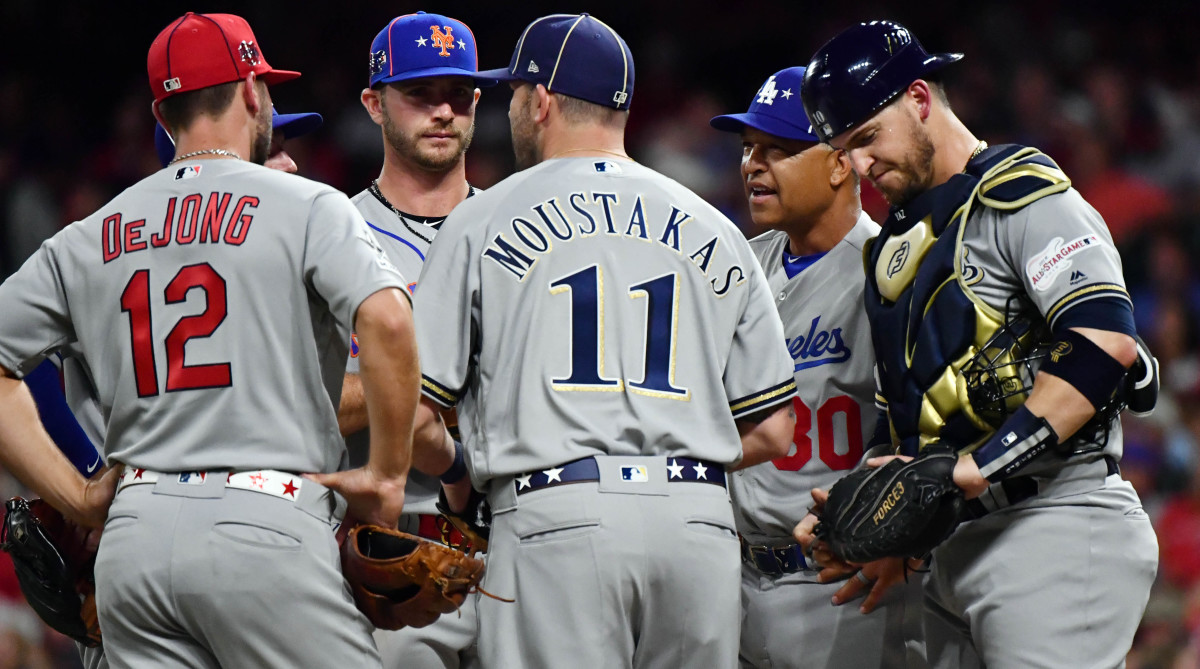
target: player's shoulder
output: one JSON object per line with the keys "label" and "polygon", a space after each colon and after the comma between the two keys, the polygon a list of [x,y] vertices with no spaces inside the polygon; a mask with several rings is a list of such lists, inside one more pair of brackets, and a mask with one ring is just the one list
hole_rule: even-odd
{"label": "player's shoulder", "polygon": [[1068,191],[1071,187],[1071,181],[1052,158],[1034,147],[1012,144],[995,147],[989,151],[979,163],[970,168],[980,177],[977,199],[979,203],[994,210],[1011,212],[1016,211],[1048,197]]}
{"label": "player's shoulder", "polygon": [[776,258],[782,253],[788,243],[789,238],[785,233],[779,230],[768,230],[748,240],[748,244],[756,257],[762,260],[765,258]]}
{"label": "player's shoulder", "polygon": [[870,240],[879,235],[881,226],[877,223],[864,211],[860,211],[858,219],[855,224],[842,241],[860,253]]}

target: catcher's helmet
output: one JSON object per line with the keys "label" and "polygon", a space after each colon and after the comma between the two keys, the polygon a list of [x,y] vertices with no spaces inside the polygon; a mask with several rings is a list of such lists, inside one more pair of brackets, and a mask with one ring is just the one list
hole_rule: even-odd
{"label": "catcher's helmet", "polygon": [[889,102],[913,81],[963,57],[962,53],[929,54],[907,28],[892,21],[871,21],[848,28],[823,45],[808,64],[801,91],[803,105],[816,135],[825,142],[866,119]]}

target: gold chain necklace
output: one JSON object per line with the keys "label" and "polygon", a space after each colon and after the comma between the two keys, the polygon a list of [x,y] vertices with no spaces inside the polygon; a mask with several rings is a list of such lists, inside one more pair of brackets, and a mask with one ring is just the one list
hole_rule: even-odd
{"label": "gold chain necklace", "polygon": [[597,152],[607,154],[627,160],[632,160],[632,158],[625,153],[612,151],[599,148],[578,148],[574,149],[570,149],[558,152],[546,158],[548,160],[561,156],[568,153],[581,152]]}
{"label": "gold chain necklace", "polygon": [[187,153],[176,157],[169,162],[168,166],[180,161],[197,156],[208,154],[233,158],[241,160],[241,157],[235,152],[224,149],[204,149]]}

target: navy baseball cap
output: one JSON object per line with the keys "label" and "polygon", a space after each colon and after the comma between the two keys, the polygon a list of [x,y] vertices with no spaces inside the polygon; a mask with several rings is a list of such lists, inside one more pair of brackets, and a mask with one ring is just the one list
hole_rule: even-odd
{"label": "navy baseball cap", "polygon": [[821,141],[814,133],[801,102],[800,90],[806,67],[790,67],[771,75],[759,89],[745,113],[716,116],[710,120],[710,126],[721,131],[740,133],[746,125],[772,135],[787,139],[817,143]]}
{"label": "navy baseball cap", "polygon": [[627,111],[630,107],[634,85],[634,65],[632,55],[626,42],[608,25],[585,13],[577,15],[557,14],[537,19],[527,26],[519,40],[507,68],[483,71],[479,75],[503,81],[521,81],[544,85],[549,91],[585,100],[603,106]]}
{"label": "navy baseball cap", "polygon": [[[295,138],[309,133],[318,128],[323,122],[323,117],[317,113],[306,113],[280,114],[272,107],[273,123],[273,130],[282,133],[285,139]],[[174,158],[175,152],[174,141],[160,124],[156,124],[155,137],[155,149],[161,164],[164,168]]]}
{"label": "navy baseball cap", "polygon": [[372,41],[369,62],[369,86],[425,77],[446,76],[471,76],[479,87],[497,84],[496,80],[479,76],[476,41],[470,29],[461,21],[438,14],[418,12],[394,18]]}

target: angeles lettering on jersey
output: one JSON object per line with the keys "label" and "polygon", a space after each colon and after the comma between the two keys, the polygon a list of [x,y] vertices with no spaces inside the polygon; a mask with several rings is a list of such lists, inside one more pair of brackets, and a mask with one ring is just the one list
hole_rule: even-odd
{"label": "angeles lettering on jersey", "polygon": [[842,331],[840,327],[828,331],[818,329],[821,316],[817,316],[811,322],[807,335],[786,340],[789,352],[796,363],[794,369],[796,371],[827,364],[843,363],[851,358],[851,351],[842,338]]}
{"label": "angeles lettering on jersey", "polygon": [[108,263],[122,255],[151,248],[160,248],[173,243],[180,245],[199,243],[239,245],[243,244],[251,227],[253,211],[261,202],[257,196],[243,195],[231,207],[232,193],[212,192],[205,198],[201,193],[193,193],[182,198],[173,197],[168,200],[162,228],[147,239],[142,236],[145,219],[123,221],[123,213],[117,212],[105,218],[101,227],[101,249],[104,263]]}
{"label": "angeles lettering on jersey", "polygon": [[[496,233],[482,254],[515,277],[518,282],[523,281],[536,264],[539,256],[552,252],[556,240],[564,243],[601,234],[619,238],[659,244],[682,257],[686,256],[697,271],[707,278],[712,262],[720,243],[720,238],[714,235],[697,246],[685,238],[685,225],[695,219],[692,215],[672,203],[669,212],[648,212],[641,195],[637,194],[625,214],[618,193],[596,192],[573,192],[566,199],[567,207],[558,196],[539,203],[530,208],[531,215],[512,217],[508,230]],[[721,297],[747,280],[747,273],[738,264],[731,264],[723,271],[714,271],[709,283],[714,295]]]}

